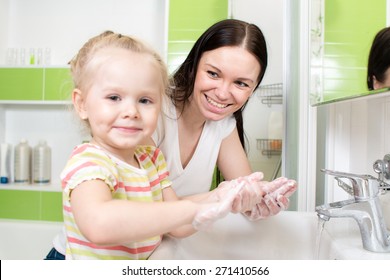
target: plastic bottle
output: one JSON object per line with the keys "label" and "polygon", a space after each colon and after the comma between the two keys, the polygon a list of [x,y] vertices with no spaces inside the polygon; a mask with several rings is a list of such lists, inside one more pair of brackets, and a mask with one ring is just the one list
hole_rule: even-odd
{"label": "plastic bottle", "polygon": [[8,184],[10,179],[10,159],[11,149],[11,145],[7,143],[3,143],[1,144],[1,148],[0,155],[1,153],[0,172],[0,183],[3,184]]}
{"label": "plastic bottle", "polygon": [[14,182],[17,183],[30,183],[31,175],[31,148],[28,143],[29,142],[25,139],[21,139],[20,143],[16,146],[15,145],[14,162]]}
{"label": "plastic bottle", "polygon": [[51,149],[44,140],[42,140],[34,147],[33,152],[33,183],[40,184],[46,184],[50,183],[51,179]]}

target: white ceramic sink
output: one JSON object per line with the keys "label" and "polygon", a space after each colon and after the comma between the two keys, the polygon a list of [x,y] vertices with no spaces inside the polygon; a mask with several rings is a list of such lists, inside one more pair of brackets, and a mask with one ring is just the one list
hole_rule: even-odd
{"label": "white ceramic sink", "polygon": [[390,253],[372,253],[363,249],[359,230],[355,221],[351,219],[332,219],[326,223],[319,240],[320,227],[316,213],[287,211],[266,219],[255,222],[251,222],[239,214],[231,214],[219,221],[207,232],[199,232],[187,238],[179,239],[165,237],[162,243],[153,254],[150,259],[191,259],[195,260],[236,259],[260,259],[277,260],[296,259],[300,260],[317,259],[390,259]]}

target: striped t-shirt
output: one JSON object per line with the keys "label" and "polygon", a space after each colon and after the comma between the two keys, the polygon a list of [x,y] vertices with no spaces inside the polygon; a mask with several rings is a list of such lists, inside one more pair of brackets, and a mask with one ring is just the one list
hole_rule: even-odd
{"label": "striped t-shirt", "polygon": [[71,191],[84,181],[99,179],[105,182],[112,193],[113,199],[118,199],[147,202],[162,201],[162,189],[171,186],[165,160],[161,151],[157,148],[150,146],[140,146],[135,150],[135,155],[140,164],[141,168],[136,168],[117,158],[109,154],[98,146],[86,143],[78,146],[74,149],[66,166],[62,172],[61,177],[63,192],[63,212],[67,238],[66,253],[66,259],[147,259],[153,251],[161,242],[161,236],[156,236],[143,240],[126,244],[119,244],[111,246],[101,246],[94,244],[89,241],[82,235],[75,222],[70,202],[70,195]]}

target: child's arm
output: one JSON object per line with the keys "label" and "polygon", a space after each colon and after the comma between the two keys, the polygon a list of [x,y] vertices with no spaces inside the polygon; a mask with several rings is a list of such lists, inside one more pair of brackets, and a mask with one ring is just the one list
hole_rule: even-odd
{"label": "child's arm", "polygon": [[[183,225],[177,228],[170,231],[169,234],[172,236],[180,238],[186,237],[196,232],[196,231],[192,225],[192,220],[189,224],[185,225]],[[179,201],[179,199],[176,194],[174,190],[170,187],[163,189],[163,197],[164,201]]]}
{"label": "child's arm", "polygon": [[71,194],[71,206],[77,224],[83,235],[92,242],[99,245],[120,244],[135,241],[170,232],[184,225],[190,225],[196,215],[204,206],[185,200],[146,203],[129,201],[116,199],[112,199],[112,195],[106,184],[100,180],[92,180],[84,182],[75,188]]}

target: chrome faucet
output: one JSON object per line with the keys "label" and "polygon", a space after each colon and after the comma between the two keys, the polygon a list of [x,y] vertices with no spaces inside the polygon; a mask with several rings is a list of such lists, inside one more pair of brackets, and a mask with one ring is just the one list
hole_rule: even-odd
{"label": "chrome faucet", "polygon": [[[389,185],[383,181],[381,175],[377,178],[370,175],[361,175],[322,169],[321,171],[329,175],[334,176],[340,187],[354,198],[347,200],[325,204],[316,207],[317,214],[320,219],[327,221],[331,218],[354,218],[358,224],[362,238],[363,248],[373,252],[390,252],[390,235],[388,231],[384,220],[380,203],[379,196],[383,191],[388,189]],[[349,180],[350,184],[343,181],[343,179]]]}

